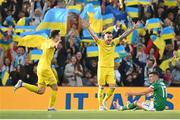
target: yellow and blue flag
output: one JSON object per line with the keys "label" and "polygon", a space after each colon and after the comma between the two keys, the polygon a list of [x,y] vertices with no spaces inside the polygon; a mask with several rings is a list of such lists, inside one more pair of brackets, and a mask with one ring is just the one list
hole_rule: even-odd
{"label": "yellow and blue flag", "polygon": [[84,8],[81,14],[80,15],[80,16],[82,20],[86,20],[89,19],[90,24],[91,22],[90,26],[95,33],[101,33],[103,29],[103,21],[101,11],[101,7],[99,6],[95,8],[94,8],[92,4],[87,4]]}
{"label": "yellow and blue flag", "polygon": [[15,32],[18,33],[26,32],[35,31],[36,30],[36,26],[15,26]]}
{"label": "yellow and blue flag", "polygon": [[69,12],[74,12],[72,13],[80,14],[81,10],[82,10],[82,6],[80,4],[76,4],[78,5],[70,6],[67,7]]}
{"label": "yellow and blue flag", "polygon": [[112,14],[105,14],[107,15],[103,15],[103,26],[107,25],[115,23],[114,22],[114,15]]}
{"label": "yellow and blue flag", "polygon": [[139,4],[138,0],[125,0],[124,2],[126,6],[138,5]]}
{"label": "yellow and blue flag", "polygon": [[164,71],[167,71],[165,70],[169,68],[169,62],[171,61],[173,66],[175,66],[176,62],[176,61],[180,60],[180,57],[176,58],[172,58],[174,57],[170,58],[166,60],[162,61],[162,62],[159,67]]}
{"label": "yellow and blue flag", "polygon": [[97,57],[98,55],[98,47],[96,46],[88,46],[86,50],[87,52],[87,57]]}
{"label": "yellow and blue flag", "polygon": [[9,78],[9,75],[8,71],[4,70],[6,71],[3,71],[1,77],[3,86],[5,86]]}
{"label": "yellow and blue flag", "polygon": [[146,30],[145,32],[144,25],[141,23],[140,22],[137,29],[136,29],[139,35],[144,36],[146,35]]}
{"label": "yellow and blue flag", "polygon": [[127,52],[125,51],[125,47],[122,45],[120,45],[116,47],[115,50],[115,58],[121,58],[121,59],[127,56]]}
{"label": "yellow and blue flag", "polygon": [[160,58],[161,59],[162,59],[164,52],[166,44],[164,40],[160,37],[158,37],[155,35],[151,35],[150,37],[153,42],[159,50]]}
{"label": "yellow and blue flag", "polygon": [[138,0],[140,4],[145,5],[150,5],[151,4],[151,0]]}
{"label": "yellow and blue flag", "polygon": [[[20,36],[35,35],[38,35],[48,38],[50,34],[50,30],[48,29],[43,29],[45,30],[34,31],[28,32],[24,32],[20,33]],[[30,25],[30,27],[31,27],[31,26]]]}
{"label": "yellow and blue flag", "polygon": [[135,7],[126,7],[126,11],[129,16],[133,18],[137,18],[139,13],[139,9]]}
{"label": "yellow and blue flag", "polygon": [[160,28],[161,26],[160,22],[161,22],[159,18],[153,18],[146,20],[146,27],[149,29],[156,28]]}
{"label": "yellow and blue flag", "polygon": [[38,48],[40,49],[43,42],[44,43],[48,38],[49,33],[50,35],[50,30],[39,30],[41,31],[28,32],[24,32],[19,35],[22,37],[20,41],[18,42],[18,46],[23,46],[27,47]]}
{"label": "yellow and blue flag", "polygon": [[164,0],[164,5],[174,7],[178,6],[177,5],[177,0]]}
{"label": "yellow and blue flag", "polygon": [[90,3],[96,6],[99,6],[100,4],[100,0],[76,0],[77,5],[79,3],[89,4]]}
{"label": "yellow and blue flag", "polygon": [[175,38],[175,34],[174,30],[170,27],[167,27],[163,28],[163,29],[161,33],[161,38],[165,40],[170,39],[174,39]]}
{"label": "yellow and blue flag", "polygon": [[136,40],[138,37],[138,32],[139,31],[135,30],[129,34],[126,39],[126,42],[129,44],[134,44]]}
{"label": "yellow and blue flag", "polygon": [[49,10],[48,10],[44,17],[43,21],[38,25],[37,30],[49,29],[52,30],[60,30],[61,36],[65,36],[66,35],[67,27],[67,23],[68,11],[67,9],[57,8],[53,8]]}
{"label": "yellow and blue flag", "polygon": [[30,53],[31,59],[32,60],[39,60],[42,54],[42,51],[38,49],[33,49],[33,51],[32,49]]}

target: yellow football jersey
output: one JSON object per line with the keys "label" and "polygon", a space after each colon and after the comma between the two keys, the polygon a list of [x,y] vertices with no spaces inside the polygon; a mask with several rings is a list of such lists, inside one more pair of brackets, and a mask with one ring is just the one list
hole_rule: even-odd
{"label": "yellow football jersey", "polygon": [[40,68],[41,70],[44,69],[51,68],[51,62],[53,58],[55,50],[55,48],[49,48],[54,44],[56,44],[51,40],[50,40],[46,41],[46,42],[42,44],[41,48],[43,52],[40,58],[37,69],[39,70]]}
{"label": "yellow football jersey", "polygon": [[98,39],[96,43],[97,43],[99,52],[98,54],[99,58],[98,56],[99,61],[98,59],[98,65],[99,63],[100,67],[114,67],[114,63],[115,49],[116,45],[119,43],[119,39],[114,39],[111,45],[107,45],[105,42],[105,40]]}

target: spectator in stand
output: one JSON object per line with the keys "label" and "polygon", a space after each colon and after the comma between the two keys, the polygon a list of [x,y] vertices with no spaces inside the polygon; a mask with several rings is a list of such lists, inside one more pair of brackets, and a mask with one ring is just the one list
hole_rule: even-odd
{"label": "spectator in stand", "polygon": [[169,64],[169,65],[172,72],[171,71],[172,75],[172,86],[180,86],[180,60],[179,60],[175,62],[177,63],[176,64],[174,67],[171,62],[171,60]]}
{"label": "spectator in stand", "polygon": [[16,52],[14,57],[15,59],[14,63],[14,67],[17,67],[18,64],[24,65],[25,59],[26,57],[26,53],[23,47],[18,47],[17,52]]}
{"label": "spectator in stand", "polygon": [[115,66],[114,67],[115,69],[114,73],[115,71],[115,76],[116,84],[119,86],[123,86],[122,83],[121,79],[121,75],[118,69],[120,65],[120,63],[116,62],[115,61]]}
{"label": "spectator in stand", "polygon": [[66,65],[65,68],[64,74],[65,76],[65,80],[66,78],[69,83],[67,83],[71,86],[82,86],[82,82],[83,70],[82,66],[79,64],[77,64],[77,61],[75,56],[72,56],[71,61],[71,62]]}
{"label": "spectator in stand", "polygon": [[165,86],[170,86],[172,82],[172,75],[170,69],[168,69],[170,68],[166,69],[164,76],[164,83],[167,85]]}
{"label": "spectator in stand", "polygon": [[148,78],[149,73],[153,71],[156,71],[160,73],[160,78],[162,78],[163,77],[161,69],[157,66],[156,59],[149,58],[147,61],[147,62],[144,68],[144,84],[145,86],[149,86],[150,84],[150,82]]}
{"label": "spectator in stand", "polygon": [[123,33],[124,33],[124,29],[123,31],[121,21],[118,20],[116,23],[116,25],[114,25],[112,35],[113,33],[113,38],[115,38],[119,36]]}

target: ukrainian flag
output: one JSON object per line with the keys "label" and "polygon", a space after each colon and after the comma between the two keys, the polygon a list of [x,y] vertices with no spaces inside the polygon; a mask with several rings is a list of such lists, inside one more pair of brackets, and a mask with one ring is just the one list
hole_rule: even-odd
{"label": "ukrainian flag", "polygon": [[146,22],[146,27],[149,29],[156,28],[160,28],[161,27],[160,20],[159,18],[150,18],[152,19],[148,19]]}
{"label": "ukrainian flag", "polygon": [[32,49],[30,53],[31,59],[32,60],[39,60],[42,54],[42,51],[38,49],[33,49],[33,51]]}
{"label": "ukrainian flag", "polygon": [[138,5],[139,4],[138,0],[126,0],[124,1],[126,6]]}
{"label": "ukrainian flag", "polygon": [[76,0],[76,3],[82,3],[89,4],[90,3],[96,6],[99,6],[100,4],[100,0]]}
{"label": "ukrainian flag", "polygon": [[164,5],[174,7],[178,6],[177,5],[177,0],[164,0]]}
{"label": "ukrainian flag", "polygon": [[136,29],[139,35],[145,36],[146,32],[144,28],[144,25],[141,23],[139,23],[139,25],[137,29]]}
{"label": "ukrainian flag", "polygon": [[35,35],[38,35],[48,38],[50,34],[50,30],[48,29],[43,29],[45,30],[34,31],[28,32],[24,32],[20,33],[20,36]]}
{"label": "ukrainian flag", "polygon": [[127,52],[125,51],[125,47],[122,45],[120,45],[116,47],[115,50],[115,58],[123,58],[127,56]]}
{"label": "ukrainian flag", "polygon": [[139,31],[135,30],[127,36],[126,41],[128,44],[134,44],[138,36],[138,32]]}
{"label": "ukrainian flag", "polygon": [[101,13],[101,9],[100,6],[99,6],[95,8],[94,8],[92,4],[87,4],[82,12],[80,16],[81,18],[81,19],[85,20],[89,19],[89,21],[91,24],[90,26],[95,33],[101,33],[103,29],[103,21]]}
{"label": "ukrainian flag", "polygon": [[15,32],[18,33],[27,32],[31,31],[35,31],[36,27],[37,26],[15,26]]}
{"label": "ukrainian flag", "polygon": [[41,48],[42,43],[44,43],[47,39],[50,32],[50,30],[40,30],[42,31],[27,32],[22,33],[19,35],[23,37],[21,39],[18,43],[18,46],[22,46],[36,48]]}
{"label": "ukrainian flag", "polygon": [[68,10],[66,9],[57,8],[53,8],[49,10],[48,10],[44,17],[43,21],[38,25],[37,30],[49,29],[52,30],[60,30],[61,32],[61,36],[65,36],[66,35],[67,25]]}
{"label": "ukrainian flag", "polygon": [[114,15],[112,14],[105,14],[107,15],[103,15],[103,26],[110,24],[113,24],[114,22]]}
{"label": "ukrainian flag", "polygon": [[175,38],[175,34],[174,30],[170,27],[166,27],[162,30],[161,34],[161,38],[165,40],[170,39],[174,39]]}
{"label": "ukrainian flag", "polygon": [[2,83],[4,87],[5,86],[9,78],[9,74],[8,71],[3,71],[1,77],[2,79]]}
{"label": "ukrainian flag", "polygon": [[69,12],[74,12],[72,13],[80,14],[81,10],[82,10],[82,6],[80,4],[76,4],[78,5],[70,6],[66,7],[68,8]]}
{"label": "ukrainian flag", "polygon": [[82,39],[81,42],[92,43],[95,41],[92,39]]}
{"label": "ukrainian flag", "polygon": [[160,58],[160,60],[163,56],[165,48],[166,45],[164,40],[159,37],[155,36],[156,35],[151,35],[150,38],[151,38],[153,42],[159,50]]}
{"label": "ukrainian flag", "polygon": [[139,0],[139,3],[143,5],[150,5],[151,4],[150,0]]}
{"label": "ukrainian flag", "polygon": [[86,50],[87,52],[87,57],[97,57],[98,55],[98,47],[96,46],[88,46]]}
{"label": "ukrainian flag", "polygon": [[126,7],[126,11],[130,17],[135,18],[137,18],[139,13],[139,9],[134,7]]}
{"label": "ukrainian flag", "polygon": [[161,65],[160,63],[160,67],[163,71],[167,71],[165,70],[169,68],[169,63],[171,60],[173,66],[174,65],[175,67],[176,61],[180,60],[180,57],[176,58],[170,58],[166,60],[162,61]]}

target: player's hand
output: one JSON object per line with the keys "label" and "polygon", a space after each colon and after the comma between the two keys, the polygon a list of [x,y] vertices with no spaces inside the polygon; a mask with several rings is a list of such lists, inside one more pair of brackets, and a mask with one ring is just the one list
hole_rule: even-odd
{"label": "player's hand", "polygon": [[126,94],[124,95],[128,96],[132,96],[132,92],[126,92]]}
{"label": "player's hand", "polygon": [[89,21],[85,20],[83,20],[82,23],[82,25],[84,28],[88,28],[90,25]]}
{"label": "player's hand", "polygon": [[59,48],[59,43],[60,45],[61,40],[60,40],[56,42],[55,47],[55,48]]}

